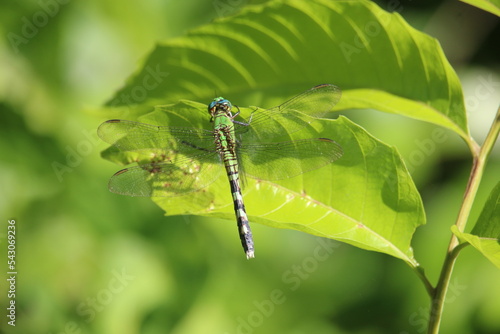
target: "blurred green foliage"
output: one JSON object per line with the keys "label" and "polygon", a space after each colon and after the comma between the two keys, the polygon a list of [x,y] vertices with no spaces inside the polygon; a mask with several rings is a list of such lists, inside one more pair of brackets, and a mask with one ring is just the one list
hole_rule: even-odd
{"label": "blurred green foliage", "polygon": [[[6,325],[7,287],[5,278],[0,281],[1,333],[379,333],[423,333],[428,313],[428,299],[420,282],[402,262],[390,257],[296,232],[253,225],[254,234],[259,236],[259,258],[255,261],[244,260],[232,221],[195,218],[190,216],[168,217],[148,199],[122,197],[109,193],[105,185],[117,166],[100,159],[100,151],[107,146],[98,140],[95,129],[107,116],[95,112],[121,85],[158,41],[181,35],[187,30],[209,22],[220,14],[231,15],[248,1],[146,1],[129,5],[116,1],[25,1],[0,3],[0,28],[3,38],[0,44],[0,220],[0,276],[7,272],[5,237],[8,219],[15,219],[17,248],[16,327]],[[418,230],[412,247],[433,281],[437,277],[468,176],[470,161],[466,145],[450,131],[444,131],[444,142],[428,142],[438,127],[376,112],[344,113],[367,128],[372,134],[396,146],[406,160],[424,200],[428,224]],[[442,333],[499,333],[500,272],[472,249],[464,251],[454,273],[442,326]],[[457,69],[465,88],[469,118],[483,120],[471,125],[472,136],[480,142],[498,105],[498,89],[488,94],[488,86],[481,88],[482,82],[498,82],[498,63],[476,63],[472,57]],[[471,218],[474,223],[497,179],[500,166],[498,147],[490,160]],[[438,12],[435,4],[413,8],[404,1],[399,8],[402,15],[422,26]],[[477,55],[477,59],[493,59],[484,55]],[[463,6],[464,14],[473,9]],[[492,43],[485,36],[483,44]]]}

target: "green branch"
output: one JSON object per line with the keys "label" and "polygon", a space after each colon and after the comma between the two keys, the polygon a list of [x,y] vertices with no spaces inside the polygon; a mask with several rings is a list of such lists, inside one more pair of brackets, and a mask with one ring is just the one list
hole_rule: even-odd
{"label": "green branch", "polygon": [[[465,192],[461,208],[455,224],[459,231],[463,232],[465,228],[483,173],[488,158],[499,134],[500,130],[500,107],[495,118],[495,119],[482,147],[479,149],[476,144],[474,149],[471,150],[473,155],[473,163],[468,183]],[[453,234],[450,241],[441,273],[436,288],[433,292],[432,297],[428,330],[428,334],[438,334],[445,299],[454,265],[461,249],[463,248],[464,244],[460,245],[458,238]]]}

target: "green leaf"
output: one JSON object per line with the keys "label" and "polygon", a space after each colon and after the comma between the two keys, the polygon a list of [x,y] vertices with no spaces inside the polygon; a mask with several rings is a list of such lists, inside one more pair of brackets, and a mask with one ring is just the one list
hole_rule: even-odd
{"label": "green leaf", "polygon": [[319,0],[307,1],[289,0],[285,1],[270,1],[260,5],[249,6],[239,13],[193,30],[181,37],[161,42],[149,55],[142,66],[107,105],[127,109],[134,104],[139,105],[144,114],[156,104],[173,103],[181,99],[209,101],[216,95],[222,95],[242,105],[268,106],[277,104],[293,94],[322,83],[334,83],[344,91],[343,98],[335,109],[370,108],[406,116],[440,125],[456,132],[470,144],[463,95],[459,80],[436,40],[408,25],[399,14],[386,12],[370,1],[335,1]]}
{"label": "green leaf", "polygon": [[[407,170],[396,150],[382,143],[368,134],[365,130],[341,116],[338,120],[318,120],[302,130],[291,135],[292,139],[313,138],[330,138],[339,143],[345,154],[335,163],[308,173],[278,182],[264,181],[247,178],[243,193],[247,210],[251,223],[259,223],[273,227],[293,229],[345,242],[364,249],[385,253],[401,259],[413,266],[417,266],[410,244],[415,229],[426,222],[420,197]],[[227,219],[235,222],[229,225],[236,230],[235,216],[227,176],[221,171],[219,179],[202,191],[193,192],[186,196],[158,198],[153,199],[168,215],[191,214]],[[188,101],[183,101],[174,105],[157,107],[155,111],[140,118],[141,122],[157,125],[182,126],[202,128],[210,125],[206,105]],[[135,152],[121,152],[109,149],[102,154],[106,159],[128,163],[138,160]],[[246,118],[253,109],[240,108],[242,116]],[[255,235],[258,252],[258,240],[264,236]],[[147,152],[143,152],[143,163],[147,156]],[[217,166],[223,171],[223,166]]]}
{"label": "green leaf", "polygon": [[461,1],[489,12],[497,16],[500,16],[500,1],[498,0],[461,0]]}
{"label": "green leaf", "polygon": [[470,234],[459,232],[455,225],[452,228],[453,233],[463,242],[468,242],[479,251],[496,266],[500,269],[500,181],[493,190],[487,200],[479,218]]}

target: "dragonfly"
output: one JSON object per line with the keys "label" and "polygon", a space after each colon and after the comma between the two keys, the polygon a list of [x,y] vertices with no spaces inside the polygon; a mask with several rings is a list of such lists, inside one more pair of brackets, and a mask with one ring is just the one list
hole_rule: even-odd
{"label": "dragonfly", "polygon": [[[327,113],[337,104],[341,97],[341,89],[331,84],[322,84],[312,88],[271,109],[254,108],[247,121],[237,120],[241,110],[223,97],[214,98],[208,105],[209,122],[213,123],[213,130],[188,127],[160,126],[125,120],[114,119],[102,123],[98,129],[98,134],[101,139],[121,151],[143,154],[150,154],[154,159],[120,170],[111,177],[108,186],[110,191],[118,194],[132,196],[163,197],[187,195],[192,192],[202,190],[218,179],[224,167],[229,182],[240,239],[247,258],[254,258],[255,254],[253,238],[241,190],[243,183],[240,174],[260,180],[276,181],[297,176],[303,173],[320,168],[337,160],[344,154],[341,146],[330,138],[318,138],[290,140],[290,134],[300,130]],[[288,140],[279,140],[284,136]]]}

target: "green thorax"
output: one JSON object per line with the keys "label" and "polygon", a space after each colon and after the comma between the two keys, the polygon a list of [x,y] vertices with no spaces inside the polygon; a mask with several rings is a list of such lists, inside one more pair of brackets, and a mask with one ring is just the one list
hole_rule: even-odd
{"label": "green thorax", "polygon": [[210,121],[214,122],[214,132],[218,146],[222,149],[230,149],[231,151],[234,146],[234,130],[233,119],[236,115],[232,115],[232,105],[230,101],[221,97],[217,97],[210,103],[208,107],[208,111],[211,117]]}
{"label": "green thorax", "polygon": [[232,121],[234,117],[232,114],[232,105],[230,101],[221,97],[216,97],[209,105],[208,111],[211,117],[210,120],[214,122],[214,129],[218,129],[222,126],[228,126],[232,125]]}

